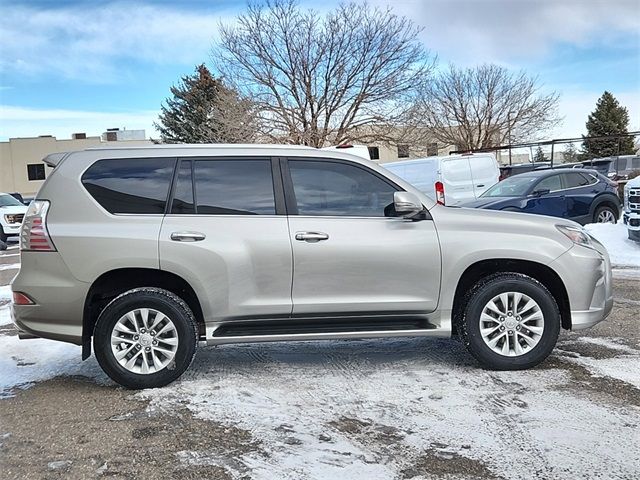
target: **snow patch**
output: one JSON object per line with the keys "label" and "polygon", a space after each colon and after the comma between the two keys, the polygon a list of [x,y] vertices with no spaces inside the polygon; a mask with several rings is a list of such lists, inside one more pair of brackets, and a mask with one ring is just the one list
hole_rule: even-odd
{"label": "snow patch", "polygon": [[17,336],[0,336],[0,398],[11,396],[13,388],[25,388],[30,386],[35,382],[46,380],[59,376],[80,375],[94,378],[101,382],[106,382],[106,376],[100,369],[94,358],[90,359],[85,362],[81,362],[81,347],[70,344],[41,339],[19,340]]}
{"label": "snow patch", "polygon": [[604,245],[608,252],[614,267],[633,267],[640,268],[640,243],[628,239],[628,233],[626,227],[621,221],[616,224],[588,224],[584,227],[587,231],[591,235]]}
{"label": "snow patch", "polygon": [[[408,339],[223,346],[199,350],[197,359],[180,381],[162,389],[147,390],[137,394],[157,409],[171,411],[176,405],[185,406],[200,418],[227,423],[250,431],[264,451],[245,454],[239,459],[256,479],[338,478],[394,479],[431,445],[436,444],[450,452],[481,462],[495,474],[510,478],[580,478],[601,476],[608,478],[640,475],[635,448],[636,426],[640,420],[640,411],[623,409],[572,391],[570,377],[563,369],[539,369],[517,372],[488,372],[469,362],[458,342],[442,340]],[[219,462],[205,453],[184,453],[181,462]],[[630,380],[640,380],[638,369],[629,369],[632,360],[623,358]],[[605,372],[614,367],[605,362],[594,360]]]}

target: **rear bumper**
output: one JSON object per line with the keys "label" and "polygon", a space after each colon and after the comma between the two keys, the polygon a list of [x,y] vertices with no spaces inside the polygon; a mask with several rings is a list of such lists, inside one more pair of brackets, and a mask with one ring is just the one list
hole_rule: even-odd
{"label": "rear bumper", "polygon": [[568,294],[571,316],[571,330],[580,330],[592,327],[606,318],[611,312],[613,305],[612,276],[610,260],[605,248],[599,242],[593,241],[595,249],[588,248],[576,245],[557,259],[550,265],[562,278]]}
{"label": "rear bumper", "polygon": [[12,291],[18,291],[26,294],[34,301],[34,305],[11,305],[11,311],[13,322],[25,338],[29,335],[82,345],[83,315],[85,300],[90,284],[79,281],[73,277],[57,252],[21,252],[21,270],[12,282]]}

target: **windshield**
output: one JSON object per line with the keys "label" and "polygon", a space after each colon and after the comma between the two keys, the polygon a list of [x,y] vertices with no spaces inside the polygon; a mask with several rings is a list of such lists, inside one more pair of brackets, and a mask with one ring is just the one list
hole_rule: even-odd
{"label": "windshield", "polygon": [[508,177],[508,178],[494,185],[482,194],[481,197],[503,197],[524,196],[538,179],[538,177],[521,175]]}
{"label": "windshield", "polygon": [[13,206],[24,206],[23,204],[12,196],[7,194],[0,194],[0,207]]}

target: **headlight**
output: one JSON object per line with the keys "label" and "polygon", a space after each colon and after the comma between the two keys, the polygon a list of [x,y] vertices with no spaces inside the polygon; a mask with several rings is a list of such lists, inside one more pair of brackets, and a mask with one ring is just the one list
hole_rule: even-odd
{"label": "headlight", "polygon": [[11,214],[4,215],[4,217],[6,222],[11,224],[14,223],[18,223],[17,220],[16,216],[15,216]]}
{"label": "headlight", "polygon": [[556,225],[557,229],[575,243],[589,248],[594,248],[594,247],[591,241],[591,237],[587,234],[585,230],[579,227],[570,226],[566,225]]}

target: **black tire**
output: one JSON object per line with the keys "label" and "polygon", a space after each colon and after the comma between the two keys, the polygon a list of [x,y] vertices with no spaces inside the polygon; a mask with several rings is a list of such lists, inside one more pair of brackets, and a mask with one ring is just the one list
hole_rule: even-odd
{"label": "black tire", "polygon": [[6,243],[8,238],[3,229],[1,225],[0,226],[0,242],[5,243]]}
{"label": "black tire", "polygon": [[[122,294],[109,303],[100,314],[94,330],[93,344],[96,357],[101,367],[110,378],[119,384],[130,389],[138,389],[162,387],[174,381],[188,368],[192,361],[195,353],[198,335],[197,325],[192,312],[188,306],[181,298],[170,292],[159,288],[146,287],[130,290]],[[117,362],[111,347],[111,334],[120,317],[138,308],[152,308],[166,315],[173,323],[177,331],[178,343],[173,361],[161,370],[153,373],[144,374],[132,372]]]}
{"label": "black tire", "polygon": [[7,245],[4,241],[0,240],[0,251],[3,251],[7,249]]}
{"label": "black tire", "polygon": [[[459,318],[458,330],[468,351],[486,368],[494,370],[517,370],[530,368],[544,361],[555,347],[561,326],[561,317],[556,301],[547,288],[535,279],[520,273],[499,273],[489,276],[477,283],[468,293],[463,301],[463,313]],[[544,317],[544,329],[539,342],[526,353],[519,356],[504,356],[493,351],[484,341],[480,332],[480,318],[483,310],[489,301],[497,295],[506,292],[518,292],[523,293],[537,302]]]}
{"label": "black tire", "polygon": [[606,212],[610,212],[615,220],[614,224],[618,219],[618,211],[615,209],[609,206],[605,205],[600,205],[602,206],[597,207],[595,211],[594,212],[593,219],[592,219],[594,223],[599,223],[598,219],[601,213]]}

